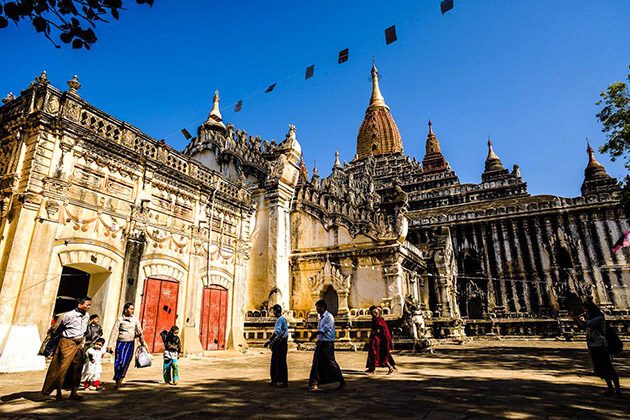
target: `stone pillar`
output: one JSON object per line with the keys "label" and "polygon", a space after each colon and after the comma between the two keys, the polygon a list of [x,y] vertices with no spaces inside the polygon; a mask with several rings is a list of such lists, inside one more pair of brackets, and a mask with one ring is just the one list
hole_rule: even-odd
{"label": "stone pillar", "polygon": [[293,189],[279,183],[277,188],[268,192],[265,197],[269,206],[268,255],[269,260],[268,273],[269,289],[270,295],[269,306],[278,303],[284,308],[289,308],[290,290],[290,272],[289,265],[290,243],[290,211],[291,199],[293,195]]}
{"label": "stone pillar", "polygon": [[123,274],[123,280],[120,305],[117,312],[121,312],[125,303],[130,302],[135,302],[135,298],[137,293],[140,265],[140,261],[144,251],[145,243],[144,233],[140,230],[134,229],[129,235],[127,239],[125,252]]}
{"label": "stone pillar", "polygon": [[398,315],[402,315],[404,300],[402,285],[402,270],[398,261],[394,261],[391,263],[383,267],[383,275],[387,289],[387,296],[390,300],[390,307],[392,311],[392,314]]}
{"label": "stone pillar", "polygon": [[[42,196],[26,192],[20,197],[21,207],[14,208],[15,228],[6,240],[3,248],[7,262],[0,292],[0,354],[0,372],[12,372],[45,369],[45,358],[36,355],[41,344],[40,333],[34,316],[42,316],[41,310],[36,310],[42,306],[41,298],[27,289],[46,279],[51,252],[45,241],[47,236],[55,237],[49,230],[55,228],[53,223],[45,222],[37,223],[37,217],[42,201]],[[32,261],[38,258],[46,258],[46,249],[48,261],[44,260],[42,264]],[[30,277],[25,276],[28,270]],[[32,271],[38,271],[35,275]],[[29,264],[29,254],[31,259]]]}

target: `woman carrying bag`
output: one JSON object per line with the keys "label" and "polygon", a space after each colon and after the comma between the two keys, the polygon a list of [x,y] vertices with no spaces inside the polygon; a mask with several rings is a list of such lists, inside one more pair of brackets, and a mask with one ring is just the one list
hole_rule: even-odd
{"label": "woman carrying bag", "polygon": [[114,377],[116,388],[120,387],[126,374],[134,354],[135,339],[138,338],[141,346],[146,348],[146,344],[140,324],[137,319],[133,316],[135,307],[132,303],[125,303],[122,315],[117,319],[111,332],[107,350],[110,353],[114,353],[112,346],[115,342]]}

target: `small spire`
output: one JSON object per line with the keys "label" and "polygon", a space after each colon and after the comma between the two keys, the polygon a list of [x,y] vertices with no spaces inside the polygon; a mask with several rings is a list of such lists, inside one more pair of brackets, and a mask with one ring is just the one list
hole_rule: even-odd
{"label": "small spire", "polygon": [[500,159],[493,150],[493,146],[492,141],[488,134],[488,142],[487,140],[488,152],[487,157],[485,163],[485,172],[492,171],[503,170],[505,169]]}
{"label": "small spire", "polygon": [[222,120],[222,116],[220,112],[220,100],[218,87],[215,91],[213,99],[213,106],[210,112],[205,124],[218,125],[225,128]]}
{"label": "small spire", "polygon": [[594,155],[594,150],[591,146],[587,137],[587,147],[586,151],[589,156],[589,161],[586,169],[585,170],[585,174],[588,179],[593,177],[607,175],[606,171],[603,165],[597,161]]}
{"label": "small spire", "polygon": [[384,98],[381,93],[378,81],[378,70],[373,59],[372,71],[371,69],[372,79],[372,95],[371,95],[369,107],[377,107],[375,106],[383,107],[387,107]]}
{"label": "small spire", "polygon": [[78,89],[80,89],[81,85],[81,83],[80,83],[77,75],[74,75],[72,79],[67,82],[67,86],[68,85],[70,89],[69,90],[70,93],[77,94]]}
{"label": "small spire", "polygon": [[341,169],[342,167],[339,158],[339,152],[340,151],[336,150],[335,155],[335,160],[333,168],[336,168]]}
{"label": "small spire", "polygon": [[319,178],[318,170],[316,165],[316,160],[314,160],[314,163],[312,177],[313,179],[318,178]]}
{"label": "small spire", "polygon": [[425,146],[425,155],[422,161],[423,169],[425,173],[442,171],[447,169],[448,165],[441,151],[440,143],[432,129],[432,123],[430,119],[428,123],[429,130]]}

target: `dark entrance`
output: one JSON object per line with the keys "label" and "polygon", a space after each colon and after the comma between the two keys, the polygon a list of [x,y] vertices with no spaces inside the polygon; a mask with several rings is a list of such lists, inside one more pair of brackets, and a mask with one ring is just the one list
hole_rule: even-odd
{"label": "dark entrance", "polygon": [[469,318],[474,319],[478,319],[483,318],[484,309],[482,300],[480,296],[476,294],[468,300],[468,305],[467,309]]}
{"label": "dark entrance", "polygon": [[323,299],[327,304],[327,310],[334,316],[336,316],[338,311],[338,296],[336,291],[332,285],[329,285],[325,291],[323,295]]}
{"label": "dark entrance", "polygon": [[76,307],[78,299],[87,296],[90,278],[90,274],[75,268],[64,266],[62,270],[61,277],[58,290],[54,308],[54,316],[71,310]]}

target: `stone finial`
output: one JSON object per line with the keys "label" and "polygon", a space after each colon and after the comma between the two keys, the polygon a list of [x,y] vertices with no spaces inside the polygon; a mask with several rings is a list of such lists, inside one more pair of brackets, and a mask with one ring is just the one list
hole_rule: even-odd
{"label": "stone finial", "polygon": [[317,167],[316,160],[314,160],[313,172],[312,173],[312,178],[319,178],[319,175]]}
{"label": "stone finial", "polygon": [[336,150],[335,155],[335,161],[333,167],[333,168],[340,169],[342,168],[339,158],[339,152],[340,151]]}
{"label": "stone finial", "polygon": [[69,87],[69,92],[73,94],[77,94],[77,92],[81,87],[81,83],[80,83],[77,75],[74,75],[72,79],[67,82],[67,84]]}
{"label": "stone finial", "polygon": [[10,102],[15,99],[16,99],[16,96],[11,92],[10,92],[2,99],[2,103],[5,104],[9,103]]}
{"label": "stone finial", "polygon": [[36,84],[45,84],[49,83],[49,80],[47,76],[47,72],[45,70],[38,76],[36,76],[35,80]]}
{"label": "stone finial", "polygon": [[286,136],[286,139],[289,140],[296,140],[296,132],[297,130],[295,125],[291,124],[289,124],[289,131]]}

